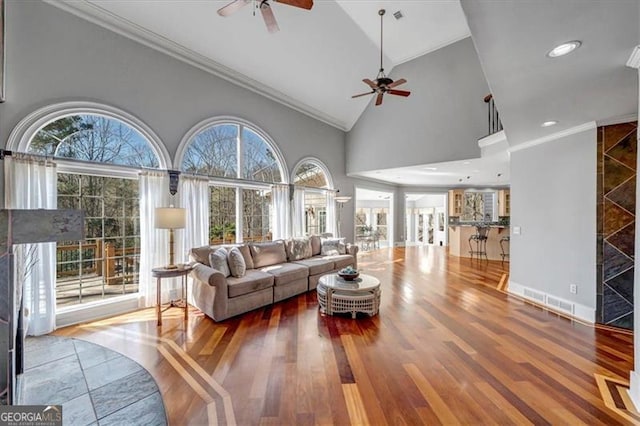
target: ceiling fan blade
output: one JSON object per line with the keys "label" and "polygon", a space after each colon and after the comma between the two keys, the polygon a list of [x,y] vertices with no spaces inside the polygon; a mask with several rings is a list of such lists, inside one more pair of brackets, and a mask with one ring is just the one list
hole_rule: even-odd
{"label": "ceiling fan blade", "polygon": [[412,93],[410,91],[396,90],[390,89],[392,90],[387,90],[387,93],[400,96],[407,97]]}
{"label": "ceiling fan blade", "polygon": [[368,85],[374,90],[378,88],[377,84],[373,81],[369,79],[363,79],[362,81]]}
{"label": "ceiling fan blade", "polygon": [[370,91],[372,92],[368,92],[356,95],[353,95],[352,98],[356,98],[364,96],[373,94],[374,93],[376,92],[374,91]]}
{"label": "ceiling fan blade", "polygon": [[250,0],[235,0],[221,8],[217,10],[218,15],[225,17],[232,14],[246,5],[252,1]]}
{"label": "ceiling fan blade", "polygon": [[407,82],[407,80],[403,78],[393,82],[393,83],[387,85],[387,89],[388,87],[389,89],[403,84]]}
{"label": "ceiling fan blade", "polygon": [[279,31],[279,28],[272,10],[269,4],[263,2],[260,7],[261,12],[269,33],[274,33]]}
{"label": "ceiling fan blade", "polygon": [[380,93],[379,93],[376,99],[375,105],[378,106],[382,104],[383,98],[384,93],[382,92]]}
{"label": "ceiling fan blade", "polygon": [[277,2],[304,9],[309,10],[313,7],[313,0],[276,0]]}

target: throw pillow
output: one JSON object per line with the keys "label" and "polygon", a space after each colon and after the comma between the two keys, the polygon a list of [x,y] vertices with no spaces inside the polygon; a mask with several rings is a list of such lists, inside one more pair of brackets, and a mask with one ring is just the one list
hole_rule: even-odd
{"label": "throw pillow", "polygon": [[312,253],[311,243],[308,238],[293,238],[287,242],[287,256],[290,261],[295,260],[300,260],[311,257]]}
{"label": "throw pillow", "polygon": [[209,263],[211,267],[217,270],[222,273],[226,277],[230,276],[231,274],[228,264],[227,257],[227,252],[224,248],[220,248],[210,253],[209,258]]}
{"label": "throw pillow", "polygon": [[230,270],[232,276],[238,278],[244,276],[246,271],[246,264],[243,255],[237,247],[234,247],[229,250],[227,257]]}
{"label": "throw pillow", "polygon": [[345,238],[323,238],[321,241],[321,255],[341,255],[346,254]]}

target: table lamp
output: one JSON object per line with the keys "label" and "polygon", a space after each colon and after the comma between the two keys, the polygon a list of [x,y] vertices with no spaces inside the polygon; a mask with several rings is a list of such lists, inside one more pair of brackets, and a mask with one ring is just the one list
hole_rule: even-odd
{"label": "table lamp", "polygon": [[155,229],[169,229],[170,240],[169,243],[169,265],[166,266],[166,269],[177,269],[177,265],[174,264],[174,229],[183,229],[186,225],[186,209],[172,206],[168,207],[155,208]]}

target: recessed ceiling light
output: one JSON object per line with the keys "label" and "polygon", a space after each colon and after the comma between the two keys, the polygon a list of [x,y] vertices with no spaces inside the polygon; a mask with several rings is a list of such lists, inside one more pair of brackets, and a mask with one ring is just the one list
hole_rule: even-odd
{"label": "recessed ceiling light", "polygon": [[437,167],[424,167],[423,170],[434,171],[438,170],[437,169]]}
{"label": "recessed ceiling light", "polygon": [[468,165],[472,163],[469,161],[464,161],[463,163],[464,165]]}
{"label": "recessed ceiling light", "polygon": [[550,127],[555,125],[558,124],[558,121],[554,120],[549,120],[551,121],[546,121],[541,124],[541,127]]}
{"label": "recessed ceiling light", "polygon": [[581,41],[575,40],[569,42],[563,43],[557,46],[547,53],[547,57],[554,58],[566,55],[572,52],[581,46]]}

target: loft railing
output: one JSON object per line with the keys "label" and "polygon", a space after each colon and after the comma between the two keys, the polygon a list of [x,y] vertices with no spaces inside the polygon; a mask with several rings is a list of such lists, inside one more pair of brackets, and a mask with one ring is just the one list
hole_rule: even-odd
{"label": "loft railing", "polygon": [[503,129],[502,125],[497,108],[496,108],[492,94],[488,94],[484,99],[484,101],[487,105],[488,116],[488,134],[486,135],[491,135],[495,133],[499,132]]}

